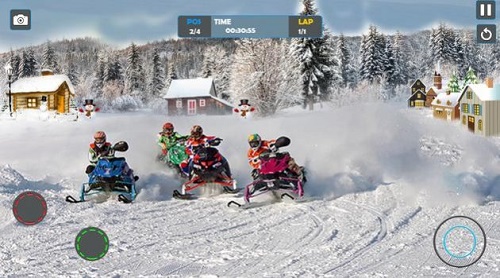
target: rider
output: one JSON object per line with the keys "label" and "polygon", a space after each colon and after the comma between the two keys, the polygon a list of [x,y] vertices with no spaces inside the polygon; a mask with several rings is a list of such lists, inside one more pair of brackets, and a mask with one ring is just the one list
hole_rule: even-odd
{"label": "rider", "polygon": [[[181,163],[180,166],[185,173],[191,177],[190,173],[192,168],[192,160],[195,153],[199,148],[204,146],[217,139],[220,139],[215,136],[208,136],[203,134],[203,128],[198,125],[194,125],[191,130],[190,136],[189,137],[185,144],[186,146],[186,152],[189,156],[189,158]],[[222,162],[225,169],[225,174],[231,179],[231,172],[227,160],[222,156],[223,161]]]}
{"label": "rider", "polygon": [[172,123],[168,122],[163,125],[163,131],[159,133],[158,144],[161,147],[163,156],[166,156],[169,150],[180,140],[184,140],[188,139],[189,135],[183,136],[181,135],[175,131],[174,132],[174,127]]}
{"label": "rider", "polygon": [[[109,158],[114,158],[115,151],[112,146],[111,143],[106,141],[106,135],[104,131],[97,131],[94,135],[94,142],[90,144],[89,153],[89,157],[90,165],[87,166],[86,170],[86,174],[90,175],[95,168],[97,163],[99,159],[104,157]],[[133,175],[133,170],[129,168],[128,164],[125,161],[125,165],[123,169],[123,174],[128,176],[136,181],[140,178]]]}
{"label": "rider", "polygon": [[[262,153],[270,151],[276,150],[275,145],[276,141],[275,139],[269,140],[262,140],[259,134],[252,134],[248,136],[248,141],[250,148],[247,153],[248,161],[250,165],[253,169],[251,174],[254,179],[257,179],[259,174],[258,171],[260,167],[260,161],[259,157]],[[295,175],[300,176],[303,172],[303,167],[299,166],[291,156],[288,165],[288,169]]]}
{"label": "rider", "polygon": [[90,165],[88,165],[86,169],[86,173],[89,174],[94,170],[98,160],[101,157],[114,157],[114,150],[112,147],[111,143],[106,141],[106,135],[104,131],[97,131],[94,135],[94,142],[90,144],[89,153],[89,159]]}

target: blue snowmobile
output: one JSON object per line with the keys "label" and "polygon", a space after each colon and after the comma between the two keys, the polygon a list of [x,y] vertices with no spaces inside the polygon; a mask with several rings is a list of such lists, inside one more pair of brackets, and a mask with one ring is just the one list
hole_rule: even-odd
{"label": "blue snowmobile", "polygon": [[[109,194],[113,192],[118,193],[118,200],[125,203],[130,203],[135,200],[136,194],[135,182],[138,180],[138,177],[133,175],[133,171],[128,166],[124,157],[100,157],[98,160],[94,170],[90,173],[88,182],[82,184],[79,201],[70,195],[66,196],[66,201],[70,203],[77,203],[86,201],[91,198],[101,195],[109,196]],[[124,141],[119,141],[112,147],[115,151],[124,152],[128,150],[128,144]]]}

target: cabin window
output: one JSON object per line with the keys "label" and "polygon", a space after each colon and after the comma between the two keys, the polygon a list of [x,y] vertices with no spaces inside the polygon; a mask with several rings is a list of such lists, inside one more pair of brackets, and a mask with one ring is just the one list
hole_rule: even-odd
{"label": "cabin window", "polygon": [[482,131],[483,125],[483,124],[482,120],[479,120],[478,123],[478,130]]}
{"label": "cabin window", "polygon": [[473,91],[469,90],[467,92],[467,99],[472,99],[472,92]]}
{"label": "cabin window", "polygon": [[438,99],[436,102],[437,104],[441,104],[441,100]]}
{"label": "cabin window", "polygon": [[200,99],[199,104],[200,107],[204,107],[206,104],[205,99]]}
{"label": "cabin window", "polygon": [[37,98],[33,97],[29,97],[28,99],[27,97],[27,108],[37,108]]}
{"label": "cabin window", "polygon": [[466,122],[466,117],[465,114],[462,118],[462,124],[464,124],[465,126]]}
{"label": "cabin window", "polygon": [[481,116],[481,105],[477,104],[474,104],[474,115]]}
{"label": "cabin window", "polygon": [[413,94],[416,90],[416,88],[412,88],[412,89]]}
{"label": "cabin window", "polygon": [[467,103],[463,103],[465,104],[462,104],[462,113],[469,113],[469,105]]}
{"label": "cabin window", "polygon": [[418,99],[421,99],[422,97],[421,93],[418,93],[417,96]]}
{"label": "cabin window", "polygon": [[176,108],[182,108],[182,100],[176,100]]}
{"label": "cabin window", "polygon": [[450,100],[448,100],[446,104],[449,106],[451,106],[451,104],[452,104]]}

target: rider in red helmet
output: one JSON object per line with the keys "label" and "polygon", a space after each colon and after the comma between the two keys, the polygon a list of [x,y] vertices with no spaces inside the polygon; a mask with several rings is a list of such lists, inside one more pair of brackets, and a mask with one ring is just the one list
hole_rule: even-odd
{"label": "rider in red helmet", "polygon": [[169,149],[173,146],[180,140],[187,140],[189,136],[183,136],[176,132],[172,123],[168,122],[163,125],[162,131],[158,133],[159,137],[157,142],[160,147],[161,147],[162,151],[162,155],[165,156],[167,155]]}
{"label": "rider in red helmet", "polygon": [[97,162],[100,157],[114,157],[114,151],[112,147],[111,143],[106,141],[106,135],[104,131],[97,131],[94,135],[94,142],[90,144],[89,153],[89,161],[91,165],[87,166],[86,173],[89,174],[93,171]]}

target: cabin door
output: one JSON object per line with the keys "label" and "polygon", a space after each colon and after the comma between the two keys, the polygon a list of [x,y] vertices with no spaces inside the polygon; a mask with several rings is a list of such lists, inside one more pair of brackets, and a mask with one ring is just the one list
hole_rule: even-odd
{"label": "cabin door", "polygon": [[57,111],[60,113],[65,113],[65,100],[64,96],[57,95]]}
{"label": "cabin door", "polygon": [[475,130],[475,118],[471,116],[468,116],[468,129],[472,132],[476,131]]}
{"label": "cabin door", "polygon": [[188,100],[187,114],[190,115],[196,115],[196,100]]}

